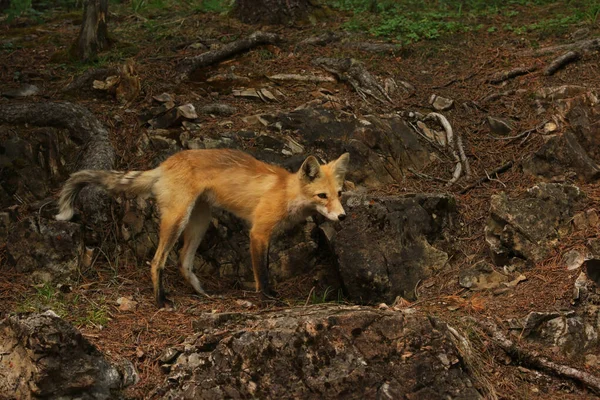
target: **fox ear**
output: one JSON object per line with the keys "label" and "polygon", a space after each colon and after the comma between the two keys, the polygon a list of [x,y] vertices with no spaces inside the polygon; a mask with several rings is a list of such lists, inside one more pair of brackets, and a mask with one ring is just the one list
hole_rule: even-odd
{"label": "fox ear", "polygon": [[347,172],[349,163],[350,155],[349,153],[344,153],[336,160],[332,162],[332,167],[335,176],[337,180],[343,183],[345,176]]}
{"label": "fox ear", "polygon": [[300,176],[310,181],[316,179],[319,175],[321,171],[320,165],[317,160],[314,156],[309,156],[303,163],[300,169]]}

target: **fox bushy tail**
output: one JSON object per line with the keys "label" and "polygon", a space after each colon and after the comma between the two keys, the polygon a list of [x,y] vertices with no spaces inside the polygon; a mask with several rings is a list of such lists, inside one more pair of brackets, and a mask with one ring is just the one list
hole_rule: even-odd
{"label": "fox bushy tail", "polygon": [[74,214],[73,204],[78,194],[86,185],[91,184],[99,185],[112,194],[125,193],[135,195],[151,194],[153,186],[158,179],[160,175],[159,169],[144,171],[132,171],[128,172],[97,170],[82,170],[72,174],[65,184],[61,192],[59,200],[59,214],[54,217],[58,220],[70,220]]}

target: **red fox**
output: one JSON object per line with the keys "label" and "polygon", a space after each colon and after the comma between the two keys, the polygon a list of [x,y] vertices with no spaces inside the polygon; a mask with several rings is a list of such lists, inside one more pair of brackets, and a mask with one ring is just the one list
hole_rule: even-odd
{"label": "red fox", "polygon": [[168,254],[183,231],[184,244],[180,256],[181,272],[198,294],[207,295],[193,271],[194,255],[210,223],[212,207],[218,207],[230,212],[250,223],[250,249],[256,290],[267,296],[274,294],[269,287],[268,270],[268,250],[270,240],[275,233],[306,218],[315,211],[334,221],[343,220],[346,216],[340,201],[341,192],[349,162],[349,153],[345,153],[336,160],[321,166],[313,155],[306,158],[298,172],[291,173],[280,167],[264,163],[241,151],[228,149],[212,149],[208,150],[187,150],[174,154],[153,170],[124,172],[95,170],[82,170],[71,175],[60,194],[58,220],[70,220],[74,214],[73,203],[80,190],[87,184],[98,184],[113,194],[123,192],[131,195],[154,195],[160,214],[160,230],[158,247],[151,263],[152,281],[157,305],[162,308],[169,301],[165,296],[162,279],[164,265]]}

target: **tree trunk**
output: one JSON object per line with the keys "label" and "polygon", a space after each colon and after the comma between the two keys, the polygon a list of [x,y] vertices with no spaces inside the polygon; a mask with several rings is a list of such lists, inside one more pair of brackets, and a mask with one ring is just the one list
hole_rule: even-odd
{"label": "tree trunk", "polygon": [[242,22],[252,24],[260,23],[278,25],[288,25],[294,22],[307,21],[313,7],[311,0],[236,0],[236,5],[231,13]]}
{"label": "tree trunk", "polygon": [[109,43],[107,28],[108,0],[87,0],[85,5],[82,25],[79,36],[73,47],[73,53],[77,55],[78,59],[84,61],[88,61],[94,59],[98,52],[108,47]]}

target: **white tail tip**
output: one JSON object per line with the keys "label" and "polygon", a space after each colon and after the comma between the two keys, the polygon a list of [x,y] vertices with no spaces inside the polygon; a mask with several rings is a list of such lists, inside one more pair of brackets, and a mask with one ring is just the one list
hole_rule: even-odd
{"label": "white tail tip", "polygon": [[73,216],[74,214],[73,210],[65,210],[55,216],[55,219],[59,221],[66,221],[70,220]]}

